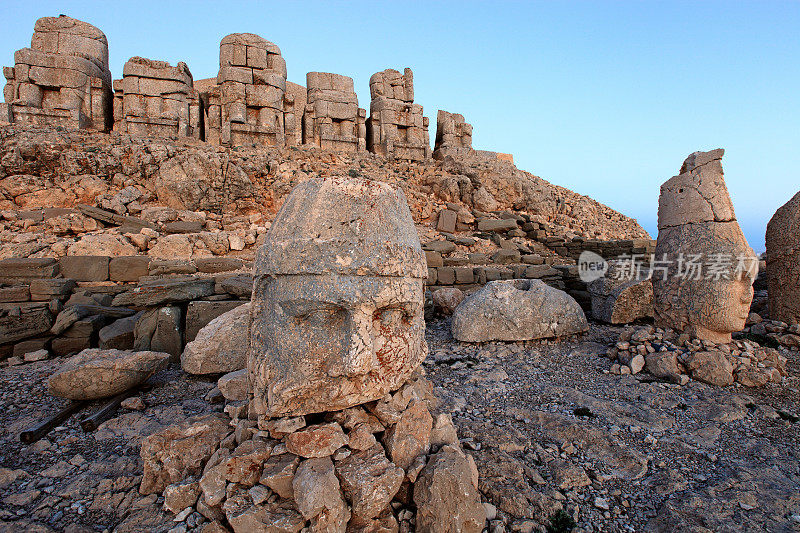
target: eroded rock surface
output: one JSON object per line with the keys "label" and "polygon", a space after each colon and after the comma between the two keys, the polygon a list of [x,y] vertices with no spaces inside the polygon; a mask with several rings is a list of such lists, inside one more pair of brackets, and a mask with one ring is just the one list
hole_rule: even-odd
{"label": "eroded rock surface", "polygon": [[723,177],[721,159],[724,151],[720,149],[709,152],[697,152],[690,155],[681,167],[681,173],[662,185],[659,200],[659,233],[656,248],[656,257],[664,263],[664,270],[653,269],[654,310],[656,325],[686,332],[701,339],[719,343],[730,342],[732,332],[741,330],[745,325],[753,295],[752,286],[758,271],[758,261],[738,225]]}
{"label": "eroded rock surface", "polygon": [[564,292],[549,286],[539,280],[490,281],[483,288],[464,300],[454,313],[452,321],[452,330],[454,338],[463,342],[484,342],[494,340],[515,341],[565,336],[585,331],[588,326],[584,312],[573,298]]}
{"label": "eroded rock surface", "polygon": [[86,349],[68,359],[55,374],[50,377],[48,383],[51,394],[64,398],[75,400],[90,400],[114,396],[141,384],[169,361],[170,354],[161,352],[106,349]]}

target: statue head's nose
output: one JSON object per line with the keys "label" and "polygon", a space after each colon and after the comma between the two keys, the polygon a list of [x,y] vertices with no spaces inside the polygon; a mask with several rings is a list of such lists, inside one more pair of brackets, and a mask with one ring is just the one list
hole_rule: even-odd
{"label": "statue head's nose", "polygon": [[345,376],[355,376],[367,374],[377,367],[372,327],[372,313],[364,309],[355,309],[350,312],[348,322],[349,329],[348,342],[344,355],[343,368]]}

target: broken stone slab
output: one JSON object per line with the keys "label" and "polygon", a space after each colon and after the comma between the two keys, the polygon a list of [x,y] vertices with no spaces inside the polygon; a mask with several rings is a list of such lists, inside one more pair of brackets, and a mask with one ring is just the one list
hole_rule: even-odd
{"label": "broken stone slab", "polygon": [[136,312],[131,309],[123,307],[109,307],[98,305],[75,305],[66,307],[59,313],[57,318],[50,331],[55,335],[61,334],[78,321],[84,318],[94,315],[99,315],[114,318],[123,318],[134,314]]}
{"label": "broken stone slab", "polygon": [[313,425],[294,432],[288,435],[285,440],[287,450],[292,453],[301,457],[310,458],[317,458],[330,456],[338,449],[347,444],[347,439],[341,427],[338,423],[332,422],[330,423]]}
{"label": "broken stone slab", "polygon": [[480,495],[477,489],[477,484],[473,484],[472,466],[462,450],[452,445],[446,445],[437,453],[431,456],[414,485],[413,499],[417,507],[417,529],[421,531],[440,532],[457,531],[465,533],[479,533],[483,530],[486,519],[486,512],[481,502]]}
{"label": "broken stone slab", "polygon": [[620,324],[629,323],[639,319],[653,316],[653,294],[652,281],[648,278],[631,276],[627,279],[620,270],[624,266],[614,261],[608,261],[609,268],[604,276],[589,283],[587,287],[591,298],[591,311],[593,318],[612,324]]}
{"label": "broken stone slab", "polygon": [[9,258],[0,260],[0,280],[26,279],[33,279],[38,278],[42,279],[53,278],[59,273],[59,264],[54,258]]}
{"label": "broken stone slab", "polygon": [[134,329],[137,321],[142,313],[137,314],[119,319],[100,329],[98,347],[102,349],[109,349],[128,350],[134,347]]}
{"label": "broken stone slab", "polygon": [[362,522],[376,517],[386,509],[399,490],[405,476],[403,469],[390,462],[386,455],[382,446],[376,443],[369,449],[352,453],[345,458],[336,462],[336,474],[339,479],[346,498],[352,505],[352,514],[355,521]]}
{"label": "broken stone slab", "polygon": [[48,332],[53,324],[54,318],[50,311],[47,303],[20,303],[16,304],[0,304],[0,344],[14,343],[21,340]]}
{"label": "broken stone slab", "polygon": [[191,261],[182,259],[153,259],[148,266],[148,272],[149,276],[159,276],[179,274],[193,274],[197,272],[197,269]]}
{"label": "broken stone slab", "polygon": [[187,344],[181,356],[181,365],[184,371],[193,374],[210,374],[236,371],[246,367],[250,341],[250,313],[251,305],[247,302],[215,318],[199,331],[194,340]]}
{"label": "broken stone slab", "polygon": [[308,458],[299,465],[292,483],[295,501],[298,509],[305,519],[311,520],[312,530],[319,531],[328,531],[332,533],[344,533],[351,515],[349,508],[342,493],[338,479],[335,474],[334,466],[330,457]]}
{"label": "broken stone slab", "polygon": [[128,229],[130,233],[137,233],[143,228],[158,230],[158,226],[150,222],[134,217],[119,214],[93,206],[84,205],[80,205],[76,207],[82,214],[108,224],[119,226],[123,226]]}
{"label": "broken stone slab", "polygon": [[105,256],[64,256],[59,259],[59,263],[61,272],[64,277],[74,279],[78,281],[105,281],[109,279],[109,257]]}
{"label": "broken stone slab", "polygon": [[37,279],[31,280],[30,287],[31,300],[36,301],[49,301],[55,298],[56,299],[66,300],[73,290],[77,285],[75,279],[57,278],[51,279]]}
{"label": "broken stone slab", "polygon": [[253,276],[250,274],[238,274],[236,275],[225,275],[217,277],[216,286],[217,292],[226,293],[232,296],[250,298],[253,290]]}
{"label": "broken stone slab", "polygon": [[242,401],[247,400],[248,391],[247,374],[247,369],[243,369],[228,373],[219,378],[217,385],[221,393],[227,400],[234,401]]}
{"label": "broken stone slab", "polygon": [[185,302],[202,298],[214,294],[214,279],[191,277],[181,277],[140,282],[138,286],[132,290],[117,295],[112,302],[113,306],[141,308],[146,307],[154,307],[163,304]]}
{"label": "broken stone slab", "polygon": [[177,221],[165,223],[163,227],[164,232],[170,234],[177,234],[200,233],[203,229],[203,223],[198,220],[196,221]]}
{"label": "broken stone slab", "polygon": [[198,258],[193,261],[198,271],[206,273],[217,273],[233,271],[243,268],[245,264],[242,259],[233,257],[208,257],[204,258]]}
{"label": "broken stone slab", "polygon": [[16,285],[12,286],[0,287],[0,303],[21,302],[25,302],[30,301],[30,291],[28,285]]}
{"label": "broken stone slab", "polygon": [[220,442],[230,431],[227,416],[212,414],[193,418],[181,423],[166,428],[144,439],[141,445],[140,454],[143,465],[143,475],[139,492],[144,495],[163,492],[167,485],[181,482],[189,476],[199,477],[203,471],[203,467],[219,446]]}
{"label": "broken stone slab", "polygon": [[196,300],[188,303],[186,315],[186,323],[185,338],[187,343],[193,341],[196,337],[198,332],[215,318],[233,309],[245,304],[245,302],[238,300],[228,300],[214,301]]}
{"label": "broken stone slab", "polygon": [[504,232],[519,228],[516,219],[484,219],[486,218],[478,220],[478,231],[499,232]]}
{"label": "broken stone slab", "polygon": [[49,392],[55,396],[75,400],[91,400],[109,397],[122,393],[142,383],[169,361],[170,354],[158,352],[137,352],[121,350],[86,349],[66,361],[57,372],[48,379]]}
{"label": "broken stone slab", "polygon": [[575,300],[563,291],[551,287],[540,280],[502,280],[488,282],[483,288],[466,298],[454,312],[451,327],[453,337],[462,342],[485,342],[494,340],[515,341],[564,336],[586,331],[589,326],[583,311]]}
{"label": "broken stone slab", "polygon": [[149,269],[149,264],[151,260],[149,256],[123,256],[111,258],[108,267],[110,280],[121,282],[138,282],[141,277],[148,275]]}

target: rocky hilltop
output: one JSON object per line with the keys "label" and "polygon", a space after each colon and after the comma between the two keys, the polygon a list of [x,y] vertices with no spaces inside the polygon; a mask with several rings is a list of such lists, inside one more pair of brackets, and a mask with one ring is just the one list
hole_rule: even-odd
{"label": "rocky hilltop", "polygon": [[[145,139],[124,134],[106,134],[41,127],[7,126],[0,128],[0,211],[27,211],[44,208],[72,208],[80,204],[104,206],[122,215],[146,216],[149,207],[166,207],[182,212],[205,212],[213,216],[255,216],[258,221],[269,222],[290,190],[301,181],[313,177],[356,175],[392,184],[404,190],[417,225],[432,226],[448,201],[463,209],[459,222],[474,223],[473,211],[525,211],[537,222],[548,223],[564,235],[604,239],[650,238],[637,222],[602,204],[519,169],[509,161],[480,159],[404,161],[365,152],[343,153],[314,148],[220,147],[189,140]],[[140,191],[134,201],[118,194],[130,186]]]}

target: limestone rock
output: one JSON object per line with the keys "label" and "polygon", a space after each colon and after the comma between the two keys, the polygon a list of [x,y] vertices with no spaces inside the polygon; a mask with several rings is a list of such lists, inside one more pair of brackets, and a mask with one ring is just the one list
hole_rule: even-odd
{"label": "limestone rock", "polygon": [[163,304],[185,302],[208,296],[214,293],[214,279],[191,277],[176,277],[152,280],[141,283],[130,291],[118,294],[112,302],[114,306],[131,307],[154,307]]}
{"label": "limestone rock", "polygon": [[298,509],[304,518],[311,520],[312,524],[312,530],[329,533],[339,532],[344,533],[351,514],[342,494],[339,482],[336,476],[333,463],[329,457],[305,459],[298,467],[293,482],[293,490]]}
{"label": "limestone rock", "polygon": [[181,356],[181,365],[184,371],[193,374],[209,374],[225,372],[231,372],[243,369],[247,366],[247,356],[249,348],[250,314],[251,305],[247,303],[239,306],[217,317],[199,331],[193,341],[187,344]]}
{"label": "limestone rock", "polygon": [[288,451],[299,456],[309,458],[316,458],[330,456],[335,451],[346,444],[347,440],[341,426],[336,422],[310,426],[306,428],[287,435],[286,440],[286,446]]}
{"label": "limestone rock", "polygon": [[246,369],[241,369],[224,375],[218,380],[217,385],[222,394],[227,400],[234,401],[243,401],[247,400],[248,385],[247,382],[248,378]]}
{"label": "limestone rock", "polygon": [[458,340],[464,342],[485,342],[493,340],[515,341],[564,336],[588,330],[588,323],[582,310],[575,300],[564,292],[549,286],[540,280],[506,280],[489,282],[480,290],[468,297],[455,311],[452,321],[452,335]]}
{"label": "limestone rock", "polygon": [[771,319],[789,323],[800,321],[800,265],[800,193],[798,193],[778,209],[768,223],[766,233],[766,254],[769,303],[769,315]]}
{"label": "limestone rock", "polygon": [[381,183],[354,179],[312,179],[299,184],[287,198],[272,225],[265,244],[258,251],[252,309],[252,345],[248,366],[253,386],[255,412],[272,416],[298,415],[337,410],[374,400],[399,387],[425,358],[423,280],[427,278],[427,266],[403,192]]}
{"label": "limestone rock", "polygon": [[406,471],[418,456],[427,453],[430,448],[430,442],[433,420],[424,401],[414,400],[402,414],[398,422],[388,429],[384,438],[387,452],[393,463]]}
{"label": "limestone rock", "polygon": [[294,478],[295,472],[300,462],[300,458],[293,454],[288,453],[284,454],[271,456],[267,462],[263,465],[263,471],[259,482],[276,492],[282,498],[289,499],[293,499],[294,496],[292,483]]}
{"label": "limestone rock", "polygon": [[588,284],[588,288],[591,298],[591,311],[594,318],[612,324],[620,324],[629,323],[641,318],[653,317],[653,294],[652,283],[650,279],[636,279],[634,275],[626,277],[623,271],[624,264],[614,261],[608,261],[609,268],[604,276]]}
{"label": "limestone rock", "polygon": [[417,507],[417,530],[435,533],[455,532],[478,533],[483,530],[486,518],[486,514],[476,487],[472,482],[471,468],[466,456],[456,446],[445,446],[437,453],[431,457],[414,486],[414,502]]}
{"label": "limestone rock", "polygon": [[141,384],[169,361],[170,355],[165,353],[146,351],[137,352],[109,349],[85,349],[65,362],[59,370],[49,378],[48,384],[50,393],[56,396],[77,400],[89,400],[114,396]]}
{"label": "limestone rock", "polygon": [[137,249],[132,245],[123,237],[119,235],[107,234],[90,234],[82,237],[78,242],[71,245],[68,250],[68,255],[75,256],[102,256],[115,257],[132,256],[137,254]]}
{"label": "limestone rock", "polygon": [[342,460],[336,462],[336,472],[347,500],[352,504],[353,522],[363,523],[368,520],[376,517],[384,511],[397,493],[405,476],[403,469],[396,466],[388,460],[381,445],[376,444],[370,449],[353,453]]}
{"label": "limestone rock", "polygon": [[283,507],[278,503],[263,505],[254,505],[239,513],[229,513],[227,517],[234,533],[297,533],[302,530],[305,523],[304,518],[295,510],[289,507]]}
{"label": "limestone rock", "polygon": [[164,499],[164,508],[176,514],[188,507],[193,507],[197,501],[200,493],[198,482],[194,480],[189,480],[169,485],[165,488],[163,493]]}
{"label": "limestone rock", "polygon": [[437,309],[442,315],[452,315],[455,310],[462,301],[464,300],[465,296],[461,290],[456,288],[444,288],[434,291],[432,296],[435,309]]}
{"label": "limestone rock", "polygon": [[218,415],[205,415],[167,428],[145,438],[142,442],[140,453],[144,468],[140,491],[144,495],[163,491],[167,485],[180,482],[189,476],[199,476],[205,464],[218,447],[220,442],[229,432],[228,420]]}
{"label": "limestone rock", "polygon": [[[753,295],[752,286],[758,270],[758,260],[747,243],[736,220],[723,177],[721,162],[723,149],[706,153],[697,152],[689,156],[682,166],[680,175],[672,178],[662,185],[659,200],[659,231],[655,254],[664,265],[662,271],[654,267],[653,282],[655,322],[657,326],[671,328],[718,344],[731,342],[731,333],[743,329]],[[687,264],[688,258],[695,258],[693,267]]]}
{"label": "limestone rock", "polygon": [[733,384],[734,380],[733,373],[734,368],[722,352],[712,351],[693,352],[686,363],[692,378],[710,384],[720,386],[725,386]]}

